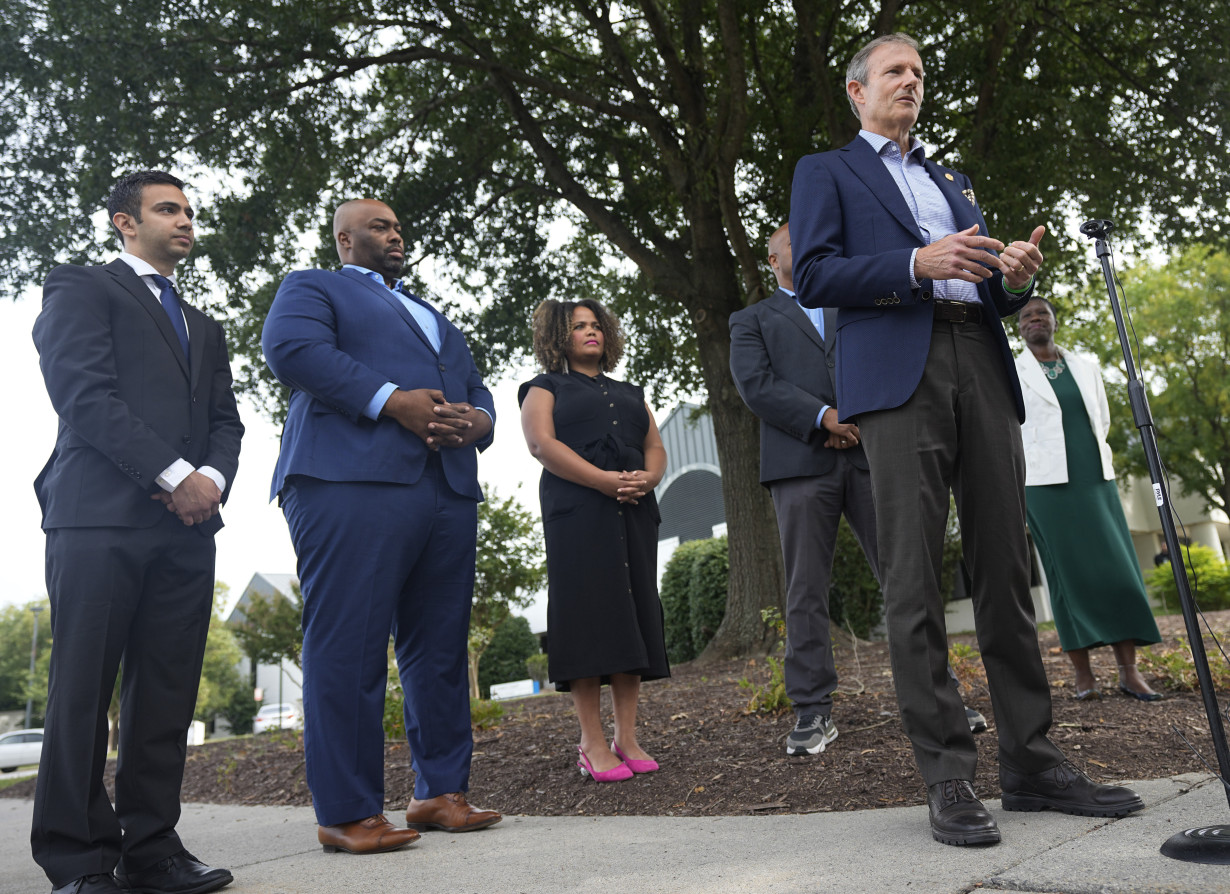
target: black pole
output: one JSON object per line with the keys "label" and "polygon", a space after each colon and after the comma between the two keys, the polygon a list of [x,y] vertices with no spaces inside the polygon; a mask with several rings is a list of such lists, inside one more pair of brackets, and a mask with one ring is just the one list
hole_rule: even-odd
{"label": "black pole", "polygon": [[[1203,637],[1190,587],[1165,483],[1152,419],[1145,390],[1137,374],[1114,278],[1105,236],[1114,228],[1110,220],[1091,220],[1080,226],[1081,233],[1095,239],[1095,253],[1100,262],[1108,293],[1127,373],[1129,398],[1134,423],[1140,434],[1165,541],[1172,560],[1170,564],[1177,587],[1202,698],[1218,763],[1222,785],[1230,805],[1230,787],[1225,783],[1230,777],[1230,752],[1203,642]],[[1173,858],[1192,862],[1230,864],[1230,826],[1212,826],[1185,830],[1173,836],[1162,845],[1162,853]]]}

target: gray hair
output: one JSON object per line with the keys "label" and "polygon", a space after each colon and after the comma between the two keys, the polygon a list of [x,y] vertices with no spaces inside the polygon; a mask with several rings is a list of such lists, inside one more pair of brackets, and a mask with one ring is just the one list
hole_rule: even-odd
{"label": "gray hair", "polygon": [[[866,86],[869,76],[869,59],[874,50],[883,45],[894,43],[904,44],[917,52],[920,46],[915,39],[906,34],[899,32],[878,37],[869,42],[856,53],[849,63],[846,72],[846,84],[854,80]],[[861,121],[857,106],[847,92],[847,98],[855,117]]]}

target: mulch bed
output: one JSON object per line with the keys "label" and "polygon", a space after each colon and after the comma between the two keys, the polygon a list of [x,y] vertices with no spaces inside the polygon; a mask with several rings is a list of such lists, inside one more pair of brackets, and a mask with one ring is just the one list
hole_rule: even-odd
{"label": "mulch bed", "polygon": [[[886,643],[838,643],[836,654],[841,683],[832,713],[841,735],[824,753],[807,757],[786,757],[783,743],[793,724],[793,715],[747,713],[751,690],[738,685],[743,678],[758,686],[770,678],[763,659],[677,667],[672,678],[643,685],[640,744],[662,764],[661,771],[617,784],[599,785],[581,776],[575,764],[578,732],[569,697],[555,693],[507,703],[498,728],[476,732],[470,796],[476,803],[514,815],[649,815],[688,816],[819,812],[924,804],[926,793],[898,719]],[[1052,630],[1039,635],[1054,700],[1052,738],[1085,772],[1102,781],[1156,778],[1206,769],[1179,732],[1215,767],[1208,727],[1199,693],[1170,691],[1149,680],[1167,699],[1144,704],[1117,693],[1115,662],[1110,648],[1093,652],[1093,668],[1106,693],[1100,701],[1078,702],[1072,699],[1071,668]],[[302,734],[288,732],[207,743],[190,750],[182,796],[186,802],[304,806],[312,803],[304,779]],[[999,797],[994,716],[984,684],[966,675],[966,702],[986,714],[992,729],[976,737],[980,759],[975,789],[983,799]],[[407,805],[415,778],[405,743],[390,743],[386,749],[386,799],[390,815]],[[1181,617],[1158,618],[1166,645],[1186,634]],[[1225,643],[1230,625],[1230,611],[1207,616]],[[32,798],[33,779],[0,791],[4,797]],[[1223,660],[1210,644],[1210,662]],[[115,761],[108,764],[109,789]],[[974,645],[972,636],[953,638]]]}

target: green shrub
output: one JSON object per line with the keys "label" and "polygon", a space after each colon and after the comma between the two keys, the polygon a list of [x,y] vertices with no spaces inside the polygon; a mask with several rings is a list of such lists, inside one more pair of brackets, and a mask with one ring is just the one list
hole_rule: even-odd
{"label": "green shrub", "polygon": [[527,658],[525,664],[529,678],[543,684],[547,683],[549,679],[549,656],[545,653],[538,653]]}
{"label": "green shrub", "polygon": [[850,630],[858,637],[867,639],[880,623],[883,613],[883,599],[881,590],[862,549],[844,517],[839,524],[829,596],[830,623],[833,627]]}
{"label": "green shrub", "polygon": [[484,698],[489,697],[491,685],[525,678],[527,658],[540,652],[539,640],[531,631],[528,620],[520,616],[509,616],[495,628],[489,644],[480,659],[478,677],[480,691]]}
{"label": "green shrub", "polygon": [[404,715],[403,708],[404,696],[402,687],[395,668],[391,668],[387,682],[384,708],[383,723],[386,740],[403,740],[405,736]]}
{"label": "green shrub", "polygon": [[729,570],[728,542],[725,535],[719,538],[697,541],[688,588],[689,616],[692,644],[698,654],[703,651],[715,634],[724,617],[728,592]]}
{"label": "green shrub", "polygon": [[671,664],[678,664],[692,660],[698,653],[692,641],[689,602],[689,586],[694,556],[701,540],[680,543],[665,566],[660,586],[660,594],[664,616],[664,633],[668,659]]}
{"label": "green shrub", "polygon": [[770,679],[766,684],[758,686],[745,677],[740,680],[738,685],[742,688],[752,690],[752,695],[745,709],[746,713],[781,713],[789,709],[792,704],[786,693],[784,677],[784,661],[768,655],[766,661],[770,669]]}
{"label": "green shrub", "polygon": [[495,701],[471,698],[470,703],[472,728],[484,730],[497,726],[504,713],[503,705]]}
{"label": "green shrub", "polygon": [[[1198,544],[1182,549],[1190,587],[1197,603],[1203,611],[1212,611],[1230,608],[1230,570],[1222,559],[1211,548]],[[1150,570],[1145,577],[1148,587],[1168,609],[1176,612],[1179,608],[1178,593],[1170,563],[1165,563]]]}

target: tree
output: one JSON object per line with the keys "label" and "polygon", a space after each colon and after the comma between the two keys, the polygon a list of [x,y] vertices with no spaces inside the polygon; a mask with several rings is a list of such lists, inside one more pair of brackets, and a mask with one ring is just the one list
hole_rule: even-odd
{"label": "tree", "polygon": [[[44,598],[20,606],[12,605],[0,609],[0,711],[25,711],[27,700],[32,697],[32,723],[36,726],[41,724],[46,703],[48,676],[52,637],[48,600]],[[38,617],[38,638],[36,652],[35,672],[31,680],[30,664],[34,622],[32,607],[43,607]]]}
{"label": "tree", "polygon": [[478,680],[481,697],[489,698],[492,684],[525,679],[527,675],[526,660],[533,655],[541,653],[538,638],[532,633],[527,619],[520,616],[510,616],[495,628],[488,646],[484,652],[479,667]]}
{"label": "tree", "polygon": [[514,610],[527,607],[545,582],[546,576],[542,535],[535,515],[522,507],[514,496],[500,500],[494,489],[488,489],[486,501],[479,504],[475,585],[468,642],[469,675],[472,698],[480,697],[480,670],[482,657]]}
{"label": "tree", "polygon": [[[844,64],[874,34],[906,29],[922,41],[929,93],[917,133],[934,147],[932,157],[970,173],[993,234],[1017,239],[1039,221],[1061,225],[1075,215],[1112,216],[1129,236],[1147,220],[1150,237],[1168,243],[1195,236],[1222,244],[1230,185],[1230,140],[1224,138],[1230,6],[1189,1],[1131,0],[1114,14],[1079,0],[1027,3],[882,0],[875,6],[843,0],[762,4],[736,0],[492,0],[479,4],[262,0],[238,5],[209,0],[179,6],[144,0],[104,9],[86,0],[23,0],[0,10],[1,172],[13,186],[0,201],[0,276],[10,283],[32,281],[56,259],[95,256],[98,238],[88,220],[118,169],[156,164],[224,171],[202,216],[208,228],[188,277],[210,277],[224,289],[235,351],[249,362],[238,379],[277,408],[282,394],[258,361],[258,333],[278,277],[301,260],[301,233],[320,232],[319,262],[332,264],[326,211],[341,198],[365,193],[384,197],[402,214],[411,257],[440,259],[449,289],[481,297],[470,327],[480,361],[493,370],[527,348],[529,311],[542,297],[599,294],[629,323],[629,376],[668,398],[675,389],[704,388],[714,421],[729,529],[731,576],[727,613],[707,654],[726,655],[768,647],[774,640],[759,611],[781,601],[782,577],[769,500],[757,482],[757,430],[727,374],[729,315],[767,292],[763,240],[787,214],[791,172],[799,155],[848,141],[857,128],[844,97]],[[1046,243],[1052,271],[1075,272],[1073,244],[1060,233]],[[559,220],[571,224],[559,245]]]}
{"label": "tree", "polygon": [[248,595],[248,601],[240,609],[238,618],[232,625],[235,637],[244,653],[249,659],[254,673],[257,664],[281,664],[284,658],[300,668],[303,639],[302,624],[302,596],[298,581],[292,581],[290,596],[276,591],[268,596],[252,590]]}
{"label": "tree", "polygon": [[[1130,314],[1139,350],[1135,361],[1147,394],[1161,458],[1184,495],[1195,494],[1209,507],[1230,510],[1230,253],[1205,246],[1191,246],[1161,265],[1139,263],[1122,272],[1123,295]],[[1120,476],[1148,476],[1149,472],[1127,397],[1125,377],[1121,372],[1106,375],[1112,422],[1111,442]],[[1107,370],[1124,370],[1124,361],[1111,314],[1105,312],[1091,316],[1093,323],[1077,324],[1077,337],[1091,346]],[[1086,291],[1086,306],[1105,306],[1105,286]]]}

